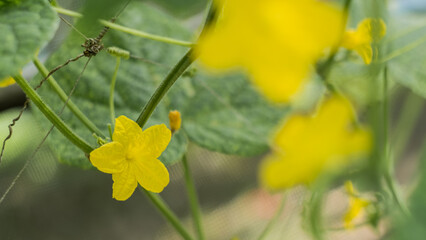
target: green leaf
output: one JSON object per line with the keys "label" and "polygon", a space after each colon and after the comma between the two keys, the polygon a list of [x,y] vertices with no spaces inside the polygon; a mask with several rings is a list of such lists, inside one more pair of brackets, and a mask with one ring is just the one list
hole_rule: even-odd
{"label": "green leaf", "polygon": [[29,62],[38,49],[44,45],[47,41],[51,39],[56,30],[57,24],[58,23],[56,14],[49,5],[48,0],[27,0],[11,2],[3,6],[0,5],[0,36],[1,40],[0,49],[0,79],[17,74],[21,70],[23,66]]}
{"label": "green leaf", "polygon": [[186,96],[186,103],[180,103],[181,106],[186,106],[183,110],[183,127],[190,139],[201,146],[213,151],[244,156],[249,156],[258,155],[264,153],[269,149],[268,144],[268,140],[270,136],[270,131],[287,111],[281,108],[270,106],[264,99],[260,97],[250,83],[244,77],[237,75],[222,77],[215,77],[203,75],[198,75],[187,83],[181,82],[181,85],[186,86],[187,92],[181,94]]}
{"label": "green leaf", "polygon": [[426,58],[424,57],[426,53],[426,18],[422,17],[407,17],[399,20],[395,27],[396,33],[389,43],[391,49],[386,57],[390,58],[389,63],[389,70],[391,79],[410,89],[415,93],[423,97],[426,97]]}
{"label": "green leaf", "polygon": [[[170,144],[160,159],[167,165],[175,163],[181,159],[187,148],[188,138],[197,144],[214,151],[245,156],[262,154],[268,150],[268,137],[273,126],[286,111],[282,108],[269,106],[257,93],[246,79],[238,75],[214,77],[205,75],[201,71],[193,77],[186,76],[179,79],[154,112],[145,128],[155,124],[168,123],[168,111],[179,110],[182,114],[183,128],[173,136]],[[160,64],[151,64],[136,59],[122,60],[116,83],[115,103],[116,115],[123,115],[136,120],[143,107],[172,66],[186,53],[186,48],[157,42],[132,36],[116,31],[110,30],[104,39],[105,46],[116,46],[130,51],[133,56],[143,57]],[[109,96],[109,87],[115,64],[115,58],[102,51],[91,60],[72,99],[82,110],[106,135],[109,118],[108,100]],[[133,2],[116,21],[120,24],[152,33],[191,41],[192,36],[188,31],[180,26],[175,19],[145,4],[138,2]],[[54,131],[48,141],[62,162],[83,167],[91,167],[88,160],[58,132]],[[83,49],[79,46],[84,39],[73,33],[63,46],[46,62],[50,69],[81,53]],[[55,78],[63,87],[68,92],[82,70],[87,58],[72,63],[55,73]],[[81,136],[96,146],[96,140],[88,130],[66,109],[61,117]],[[47,85],[39,90],[46,102],[58,112],[63,104]],[[46,128],[51,125],[38,114]]]}

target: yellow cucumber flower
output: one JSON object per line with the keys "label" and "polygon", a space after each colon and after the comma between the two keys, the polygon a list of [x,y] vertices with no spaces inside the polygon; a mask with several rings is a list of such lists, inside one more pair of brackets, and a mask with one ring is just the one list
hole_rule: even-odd
{"label": "yellow cucumber flower", "polygon": [[366,154],[370,147],[370,132],[359,127],[354,127],[355,116],[354,112],[349,102],[341,96],[334,96],[323,102],[314,116],[295,115],[291,116],[285,123],[278,132],[274,140],[273,152],[262,162],[260,169],[260,180],[265,187],[271,190],[278,190],[291,187],[297,184],[308,184],[315,180],[319,175],[325,171],[334,171],[339,169],[349,163],[351,158]]}
{"label": "yellow cucumber flower", "polygon": [[10,77],[0,80],[0,88],[2,88],[6,87],[15,83],[15,80],[11,77]]}
{"label": "yellow cucumber flower", "polygon": [[157,159],[166,148],[171,139],[171,132],[164,124],[152,126],[143,131],[137,123],[124,116],[120,116],[116,120],[114,133],[112,137],[113,141],[102,146],[90,153],[90,159],[92,164],[99,170],[106,173],[112,174],[113,184],[113,198],[120,201],[127,200],[133,193],[138,183],[144,188],[149,191],[159,193],[169,184],[169,174],[163,163]]}
{"label": "yellow cucumber flower", "polygon": [[288,102],[301,89],[309,75],[312,65],[324,52],[326,48],[338,44],[341,33],[342,17],[342,12],[327,3],[315,0],[259,0],[255,1],[237,0],[217,0],[216,3],[221,11],[216,25],[206,31],[199,41],[196,47],[196,54],[204,65],[216,71],[222,71],[232,68],[240,68],[248,72],[252,77],[253,81],[263,94],[273,101],[278,102]]}
{"label": "yellow cucumber flower", "polygon": [[377,19],[367,18],[359,23],[356,30],[351,29],[346,31],[343,38],[342,42],[342,46],[347,49],[356,51],[363,59],[366,64],[370,64],[372,60],[373,56],[373,50],[371,44],[378,41],[383,38],[386,33],[386,26],[383,20]]}
{"label": "yellow cucumber flower", "polygon": [[370,204],[369,200],[358,197],[358,194],[354,188],[352,183],[351,181],[347,181],[346,183],[345,181],[345,187],[346,191],[349,196],[349,206],[348,210],[344,216],[343,221],[344,221],[344,225],[346,229],[352,229],[354,226],[353,221],[361,214],[363,209],[364,209]]}

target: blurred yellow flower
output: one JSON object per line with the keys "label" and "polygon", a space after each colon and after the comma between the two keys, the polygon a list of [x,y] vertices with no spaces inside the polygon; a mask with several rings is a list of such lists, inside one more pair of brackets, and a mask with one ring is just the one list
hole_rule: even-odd
{"label": "blurred yellow flower", "polygon": [[311,66],[324,52],[326,48],[338,44],[341,33],[342,12],[326,3],[314,0],[268,0],[256,1],[234,0],[217,0],[216,4],[223,7],[216,25],[207,31],[200,39],[196,47],[196,53],[203,64],[213,70],[222,71],[231,68],[239,67],[251,74],[254,84],[271,100],[277,102],[288,102],[301,89],[309,75]]}
{"label": "blurred yellow flower", "polygon": [[263,185],[271,190],[278,190],[291,187],[297,184],[308,184],[313,181],[324,171],[333,171],[338,170],[350,162],[351,157],[356,157],[366,154],[370,148],[370,132],[359,127],[354,127],[355,116],[354,112],[349,102],[341,96],[334,96],[323,102],[314,116],[293,115],[288,119],[278,132],[274,140],[273,152],[263,161],[260,170],[260,179]]}
{"label": "blurred yellow flower", "polygon": [[0,88],[6,87],[15,83],[15,80],[11,77],[10,77],[0,80]]}
{"label": "blurred yellow flower", "polygon": [[362,210],[366,208],[370,203],[371,202],[366,199],[365,199],[358,197],[358,193],[355,190],[351,181],[347,181],[346,183],[345,181],[345,187],[346,191],[349,196],[349,207],[344,217],[344,225],[346,229],[351,229],[354,227],[353,220],[359,216],[362,212]]}
{"label": "blurred yellow flower", "polygon": [[112,137],[113,141],[102,146],[90,153],[90,159],[93,165],[100,171],[111,174],[114,182],[113,187],[113,198],[120,201],[127,200],[133,193],[138,183],[147,190],[158,193],[162,191],[169,182],[169,174],[163,163],[157,159],[166,148],[171,139],[171,132],[164,124],[152,126],[143,131],[137,123],[124,116],[121,116],[116,119],[115,129]]}
{"label": "blurred yellow flower", "polygon": [[378,41],[383,38],[386,33],[386,26],[383,20],[377,19],[367,18],[359,23],[356,30],[351,29],[345,32],[342,42],[342,46],[347,49],[356,51],[363,59],[366,64],[370,64],[372,60],[373,54],[373,50],[371,44]]}

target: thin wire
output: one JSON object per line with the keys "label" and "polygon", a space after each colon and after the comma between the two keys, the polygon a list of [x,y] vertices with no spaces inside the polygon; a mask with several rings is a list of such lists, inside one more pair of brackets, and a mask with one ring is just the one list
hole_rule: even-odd
{"label": "thin wire", "polygon": [[86,39],[84,40],[86,40],[90,39],[86,36],[75,27],[69,22],[64,18],[62,16],[58,15],[59,18],[70,27],[84,38]]}
{"label": "thin wire", "polygon": [[128,0],[124,6],[119,10],[115,16],[115,18],[118,18],[122,13],[122,11],[123,13],[126,7],[127,9],[127,7],[132,0]]}
{"label": "thin wire", "polygon": [[155,65],[162,67],[166,69],[171,69],[171,67],[161,63],[151,60],[145,58],[132,55],[130,55],[130,58],[142,61],[143,62]]}
{"label": "thin wire", "polygon": [[[8,194],[15,185],[18,180],[22,174],[29,165],[30,163],[34,158],[37,152],[39,151],[54,128],[54,125],[52,125],[46,134],[38,145],[35,150],[32,154],[27,160],[24,165],[12,181],[11,183],[5,192],[0,199],[0,206]],[[65,103],[62,107],[58,115],[59,116],[61,116],[73,94],[87,66],[91,59],[91,56],[87,61],[74,84],[74,85],[69,94]]]}

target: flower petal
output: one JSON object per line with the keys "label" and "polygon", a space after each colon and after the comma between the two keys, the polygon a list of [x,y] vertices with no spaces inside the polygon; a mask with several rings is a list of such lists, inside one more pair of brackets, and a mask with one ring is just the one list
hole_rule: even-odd
{"label": "flower petal", "polygon": [[325,49],[337,44],[340,38],[342,21],[341,11],[320,1],[312,0],[285,1],[275,0],[251,1],[249,5],[245,0],[222,1],[218,2],[224,4],[218,17],[218,21],[214,29],[210,29],[201,37],[195,51],[199,54],[199,60],[206,66],[219,71],[235,68],[241,69],[251,74],[253,82],[258,86],[261,92],[274,102],[286,102],[291,101],[294,95],[302,89],[309,76],[311,67],[323,53]]}
{"label": "flower petal", "polygon": [[142,132],[141,138],[138,141],[142,144],[137,148],[143,151],[142,155],[149,156],[153,158],[158,158],[161,154],[167,147],[171,139],[171,131],[163,124],[159,125],[155,125],[150,127]]}
{"label": "flower petal", "polygon": [[114,183],[113,186],[113,198],[119,201],[124,201],[128,199],[133,193],[135,189],[137,186],[137,181],[130,167],[127,167],[125,170],[119,173],[115,173],[112,175]]}
{"label": "flower petal", "polygon": [[[322,159],[308,159],[308,158],[303,156],[297,157],[284,156],[279,154],[272,154],[265,159],[262,163],[260,169],[260,180],[263,186],[271,190],[276,190],[288,188],[292,187],[298,184],[307,184],[311,182],[316,179],[323,168],[323,164]],[[311,160],[311,162],[306,161]]]}
{"label": "flower petal", "polygon": [[113,141],[119,142],[120,143],[127,148],[129,145],[137,141],[138,137],[142,134],[142,130],[140,126],[135,122],[123,115],[116,118],[115,127],[113,135]]}
{"label": "flower petal", "polygon": [[157,193],[161,192],[169,183],[169,174],[167,169],[162,162],[157,159],[153,158],[140,158],[132,162],[131,165],[135,177],[141,186],[145,188],[146,190]]}
{"label": "flower petal", "polygon": [[121,143],[116,142],[112,142],[104,145],[94,150],[90,154],[90,160],[93,166],[95,166],[99,170],[106,173],[115,173],[123,171],[127,164],[125,157],[125,152],[124,148]]}
{"label": "flower petal", "polygon": [[271,61],[266,61],[262,63],[252,63],[248,70],[253,77],[252,80],[261,92],[270,100],[274,102],[289,102],[304,86],[307,81],[305,80],[309,75],[310,71],[309,67],[311,63],[307,60],[301,59],[295,56],[284,60],[282,57],[276,58],[271,57]]}

